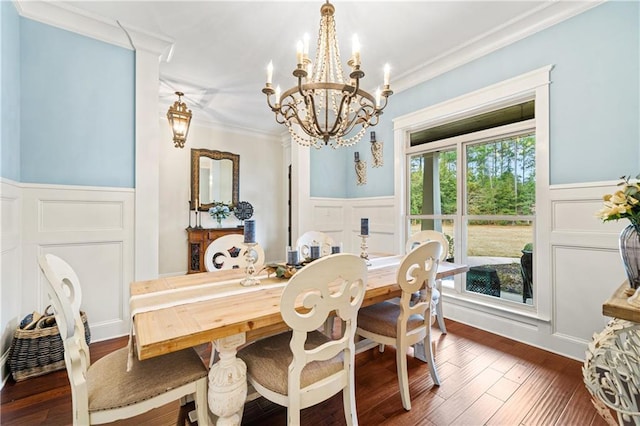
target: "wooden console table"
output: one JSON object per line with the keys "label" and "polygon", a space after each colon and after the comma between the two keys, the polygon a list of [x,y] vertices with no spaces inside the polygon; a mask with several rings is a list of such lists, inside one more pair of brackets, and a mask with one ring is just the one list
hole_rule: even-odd
{"label": "wooden console table", "polygon": [[602,309],[603,315],[635,322],[640,323],[640,308],[630,304],[627,300],[633,293],[632,289],[630,289],[628,281],[625,281],[603,305]]}
{"label": "wooden console table", "polygon": [[188,234],[188,269],[187,273],[191,274],[192,273],[204,272],[206,271],[205,267],[204,256],[206,250],[212,241],[222,236],[230,234],[244,234],[244,226],[239,227],[219,228],[187,228],[186,230]]}

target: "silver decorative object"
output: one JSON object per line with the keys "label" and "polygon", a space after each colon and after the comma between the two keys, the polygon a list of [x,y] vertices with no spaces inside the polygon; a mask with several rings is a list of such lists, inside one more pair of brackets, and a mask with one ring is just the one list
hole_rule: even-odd
{"label": "silver decorative object", "polygon": [[[599,414],[611,425],[620,424],[640,424],[639,396],[640,392],[640,324],[620,319],[613,319],[603,331],[594,335],[586,353],[585,361],[582,369],[585,386],[592,396],[592,401]],[[610,409],[617,413],[618,423],[613,419]]]}

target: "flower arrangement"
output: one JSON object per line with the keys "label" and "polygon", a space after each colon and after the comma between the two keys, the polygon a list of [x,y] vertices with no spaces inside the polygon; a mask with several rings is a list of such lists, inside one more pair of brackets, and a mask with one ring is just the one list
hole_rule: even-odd
{"label": "flower arrangement", "polygon": [[640,176],[639,174],[633,182],[630,177],[623,176],[619,179],[623,180],[617,185],[621,188],[613,194],[607,194],[603,196],[604,204],[604,208],[597,212],[597,216],[604,222],[613,220],[628,219],[635,228],[640,232],[640,186],[638,180]]}
{"label": "flower arrangement", "polygon": [[221,202],[214,201],[212,207],[208,211],[212,218],[216,219],[220,223],[222,219],[226,219],[231,213],[231,208],[230,204],[228,204]]}

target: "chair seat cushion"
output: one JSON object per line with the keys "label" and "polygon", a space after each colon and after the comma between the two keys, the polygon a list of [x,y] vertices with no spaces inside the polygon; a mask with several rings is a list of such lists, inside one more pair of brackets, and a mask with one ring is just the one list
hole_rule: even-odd
{"label": "chair seat cushion", "polygon": [[207,369],[195,351],[190,349],[180,351],[142,361],[135,359],[131,371],[126,371],[128,352],[126,347],[107,355],[91,365],[87,372],[87,384],[89,399],[89,411],[92,412],[128,406],[149,399],[173,389],[205,377],[208,373]]}
{"label": "chair seat cushion", "polygon": [[[357,328],[384,336],[395,338],[397,337],[397,321],[400,314],[400,305],[387,301],[379,303],[363,308],[359,310],[357,322]],[[411,315],[408,320],[407,327],[407,331],[411,331],[424,325],[424,319],[422,315]]]}
{"label": "chair seat cushion", "polygon": [[[244,360],[247,366],[248,375],[254,380],[266,388],[282,395],[288,395],[288,368],[294,358],[289,345],[292,337],[292,332],[287,332],[252,343],[238,352],[238,357]],[[326,361],[315,361],[306,365],[301,374],[301,389],[343,370],[343,357],[341,352],[340,354]],[[307,339],[305,345],[306,350],[312,349],[321,345],[330,339],[323,334],[316,331],[307,334]]]}

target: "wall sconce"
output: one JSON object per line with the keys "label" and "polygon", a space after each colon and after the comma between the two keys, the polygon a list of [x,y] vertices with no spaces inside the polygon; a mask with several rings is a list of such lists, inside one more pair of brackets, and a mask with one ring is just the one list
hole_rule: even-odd
{"label": "wall sconce", "polygon": [[371,141],[371,150],[373,161],[372,167],[379,167],[383,166],[383,143],[376,140],[375,132],[373,130],[370,134],[371,138],[370,143]]}
{"label": "wall sconce", "polygon": [[359,152],[354,152],[355,169],[356,173],[356,179],[357,185],[364,185],[367,183],[366,172],[367,165],[365,161],[360,160]]}
{"label": "wall sconce", "polygon": [[180,98],[185,95],[181,92],[175,92],[179,99],[170,106],[167,115],[168,120],[173,133],[173,140],[176,148],[183,148],[186,141],[192,116],[192,112],[187,107],[185,103]]}

